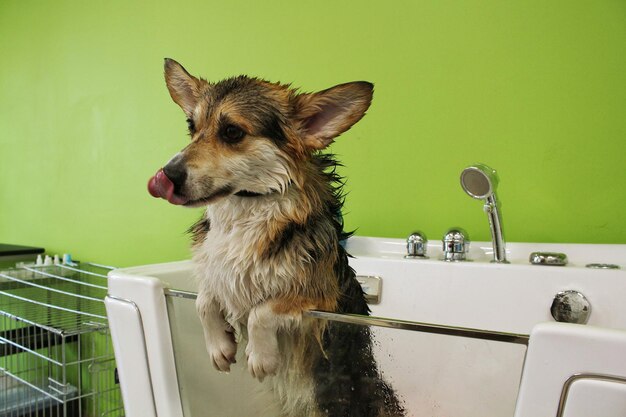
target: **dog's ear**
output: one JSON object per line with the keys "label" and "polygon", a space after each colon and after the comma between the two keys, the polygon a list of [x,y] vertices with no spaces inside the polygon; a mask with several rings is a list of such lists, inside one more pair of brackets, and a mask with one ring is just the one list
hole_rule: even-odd
{"label": "dog's ear", "polygon": [[296,117],[301,124],[302,134],[305,145],[312,149],[318,150],[327,147],[337,136],[346,131],[362,118],[369,107],[373,96],[373,84],[363,81],[341,84],[316,93],[306,93],[296,96]]}
{"label": "dog's ear", "polygon": [[199,93],[201,81],[188,73],[183,66],[173,59],[165,58],[164,63],[165,80],[170,94],[174,102],[178,104],[188,116],[191,116],[199,98]]}

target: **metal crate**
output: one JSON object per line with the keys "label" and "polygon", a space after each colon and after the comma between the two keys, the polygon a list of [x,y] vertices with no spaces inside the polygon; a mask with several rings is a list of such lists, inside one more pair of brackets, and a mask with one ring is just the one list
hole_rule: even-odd
{"label": "metal crate", "polygon": [[114,357],[105,309],[103,301],[107,291],[107,267],[91,264],[81,264],[80,267],[67,265],[23,266],[0,271],[0,417],[44,416],[65,417],[123,416],[122,400],[116,375]]}

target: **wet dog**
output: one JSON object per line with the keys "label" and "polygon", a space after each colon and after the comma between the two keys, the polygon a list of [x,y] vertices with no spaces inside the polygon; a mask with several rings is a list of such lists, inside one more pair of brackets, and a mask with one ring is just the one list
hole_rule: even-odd
{"label": "wet dog", "polygon": [[191,142],[149,180],[149,193],[177,205],[206,208],[205,215],[191,228],[193,257],[199,290],[196,307],[203,326],[207,350],[214,365],[219,371],[228,371],[235,360],[239,341],[248,340],[245,350],[249,372],[260,380],[270,375],[284,416],[294,417],[343,416],[365,417],[402,416],[404,412],[392,389],[380,376],[372,351],[371,333],[367,327],[342,325],[309,318],[303,313],[312,310],[368,315],[369,311],[362,289],[348,263],[348,255],[339,242],[347,238],[340,215],[343,200],[341,179],[335,171],[337,164],[333,156],[319,152],[363,117],[372,100],[373,86],[370,82],[349,82],[315,93],[301,93],[287,85],[241,76],[214,83],[192,76],[177,61],[165,59],[165,79],[170,95],[186,114]]}

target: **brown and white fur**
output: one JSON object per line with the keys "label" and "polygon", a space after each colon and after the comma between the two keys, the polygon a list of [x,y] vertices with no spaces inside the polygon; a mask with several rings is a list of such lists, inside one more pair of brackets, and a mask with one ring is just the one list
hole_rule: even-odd
{"label": "brown and white fur", "polygon": [[[240,75],[214,84],[192,76],[175,60],[165,59],[165,76],[170,95],[187,116],[191,140],[149,183],[150,193],[176,204],[193,207],[206,206],[206,214],[191,228],[193,257],[199,290],[196,307],[203,326],[206,345],[211,361],[218,370],[227,372],[235,361],[239,340],[248,340],[245,350],[249,372],[260,381],[270,375],[284,416],[295,417],[342,416],[375,417],[403,416],[404,412],[390,386],[380,376],[372,353],[370,329],[324,322],[304,317],[303,313],[312,309],[346,313],[369,314],[364,296],[339,242],[347,237],[339,215],[342,201],[341,182],[334,170],[337,165],[333,157],[318,153],[363,117],[371,102],[374,85],[367,82],[346,83],[315,93],[300,93],[286,85]],[[240,331],[244,337],[234,337]]]}

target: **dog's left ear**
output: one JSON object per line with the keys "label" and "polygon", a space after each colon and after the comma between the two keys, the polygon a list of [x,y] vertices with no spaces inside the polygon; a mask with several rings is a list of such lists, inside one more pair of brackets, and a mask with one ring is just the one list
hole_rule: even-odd
{"label": "dog's left ear", "polygon": [[306,93],[296,96],[296,117],[301,124],[303,141],[308,148],[318,150],[325,148],[338,136],[349,129],[362,118],[369,107],[373,96],[373,84],[363,81],[342,84],[316,93]]}

